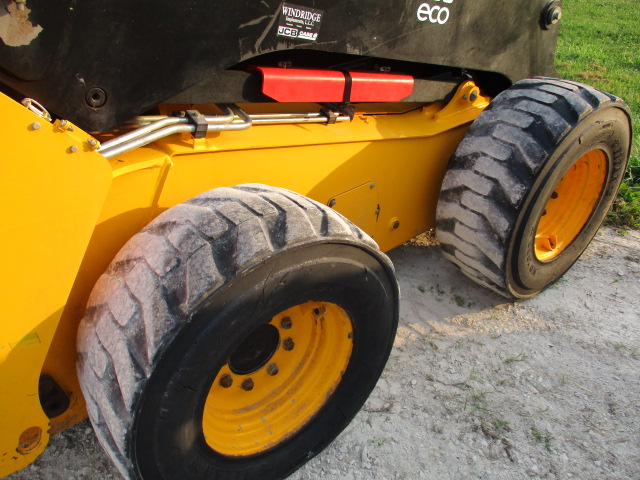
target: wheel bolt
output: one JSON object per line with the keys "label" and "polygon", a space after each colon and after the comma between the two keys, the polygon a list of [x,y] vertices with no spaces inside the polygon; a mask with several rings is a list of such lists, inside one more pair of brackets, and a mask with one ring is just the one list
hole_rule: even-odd
{"label": "wheel bolt", "polygon": [[251,377],[247,378],[242,382],[241,387],[243,390],[248,391],[252,390],[254,387],[254,383]]}
{"label": "wheel bolt", "polygon": [[292,322],[290,318],[291,317],[284,317],[281,319],[280,326],[283,329],[290,329],[292,326]]}
{"label": "wheel bolt", "polygon": [[267,368],[267,371],[269,375],[274,376],[278,374],[279,373],[279,369],[276,363],[270,363]]}
{"label": "wheel bolt", "polygon": [[294,347],[294,343],[292,339],[293,338],[288,337],[288,338],[284,340],[283,345],[284,350],[289,351],[291,351]]}
{"label": "wheel bolt", "polygon": [[554,191],[551,196],[552,199],[557,199],[559,195],[558,194],[558,193]]}
{"label": "wheel bolt", "polygon": [[228,388],[232,386],[233,380],[230,374],[225,374],[220,378],[219,383],[223,388]]}

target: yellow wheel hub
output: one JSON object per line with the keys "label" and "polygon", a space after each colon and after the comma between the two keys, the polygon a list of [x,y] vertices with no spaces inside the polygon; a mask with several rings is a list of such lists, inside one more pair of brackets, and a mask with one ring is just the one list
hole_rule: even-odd
{"label": "yellow wheel hub", "polygon": [[607,158],[604,152],[600,150],[593,150],[576,161],[559,182],[548,200],[539,222],[536,232],[535,245],[535,252],[537,259],[543,262],[553,260],[577,237],[589,219],[597,204],[602,192],[607,173]]}
{"label": "yellow wheel hub", "polygon": [[350,319],[344,310],[335,304],[322,302],[308,302],[291,308],[277,315],[267,324],[260,327],[245,339],[217,374],[206,400],[202,422],[206,443],[220,454],[231,456],[246,456],[262,452],[284,441],[310,421],[330,397],[338,385],[349,362],[353,345],[353,331]]}

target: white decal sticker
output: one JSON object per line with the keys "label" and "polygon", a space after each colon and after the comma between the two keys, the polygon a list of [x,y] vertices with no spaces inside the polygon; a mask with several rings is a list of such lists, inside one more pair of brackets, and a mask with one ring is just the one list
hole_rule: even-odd
{"label": "white decal sticker", "polygon": [[[428,3],[423,3],[418,7],[417,14],[418,20],[422,22],[428,21],[433,24],[437,24],[444,25],[449,19],[450,15],[450,11],[448,7],[437,4],[432,6]],[[439,3],[441,1],[446,4],[452,4],[454,0],[431,0]]]}
{"label": "white decal sticker", "polygon": [[277,35],[311,41],[316,41],[318,36],[323,15],[323,11],[291,4],[283,3],[279,22]]}

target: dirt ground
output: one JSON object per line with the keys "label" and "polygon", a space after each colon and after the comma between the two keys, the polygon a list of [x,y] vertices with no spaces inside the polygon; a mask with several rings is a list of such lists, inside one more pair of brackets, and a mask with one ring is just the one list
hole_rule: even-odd
{"label": "dirt ground", "polygon": [[[622,235],[603,229],[577,264],[558,282],[534,299],[512,303],[470,282],[440,256],[436,248],[408,244],[390,252],[402,289],[401,323],[389,363],[370,399],[349,427],[327,449],[290,477],[294,480],[339,479],[560,479],[640,479],[640,231]],[[7,478],[11,480],[120,479],[102,452],[87,421],[53,438],[47,450],[33,465]]]}

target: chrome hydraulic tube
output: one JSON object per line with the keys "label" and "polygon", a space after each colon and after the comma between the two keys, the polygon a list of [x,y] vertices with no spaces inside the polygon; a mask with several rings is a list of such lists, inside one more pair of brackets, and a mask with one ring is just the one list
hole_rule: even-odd
{"label": "chrome hydraulic tube", "polygon": [[[107,158],[112,158],[121,154],[146,145],[160,139],[178,133],[193,132],[197,129],[186,117],[172,116],[142,116],[134,118],[130,123],[139,127],[127,133],[102,143],[98,151]],[[207,124],[207,132],[246,130],[256,125],[296,124],[311,123],[331,123],[349,121],[349,117],[345,115],[338,115],[330,120],[324,113],[278,113],[248,114],[236,105],[224,105],[218,106],[223,111],[223,115],[208,115],[202,116]]]}

